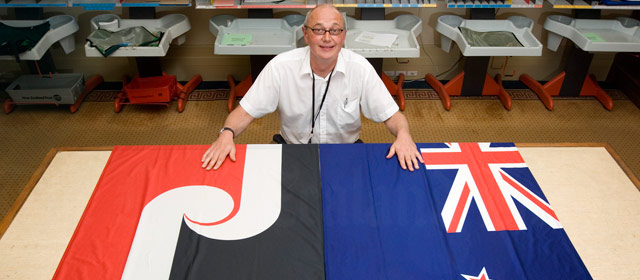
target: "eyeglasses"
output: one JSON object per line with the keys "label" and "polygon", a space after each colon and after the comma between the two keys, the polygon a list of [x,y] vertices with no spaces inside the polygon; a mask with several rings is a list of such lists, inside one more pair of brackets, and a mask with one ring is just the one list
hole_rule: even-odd
{"label": "eyeglasses", "polygon": [[328,29],[318,28],[312,28],[308,26],[305,25],[305,28],[307,28],[311,30],[313,34],[318,35],[324,35],[327,31],[330,35],[335,36],[340,35],[344,30],[345,29],[337,28]]}

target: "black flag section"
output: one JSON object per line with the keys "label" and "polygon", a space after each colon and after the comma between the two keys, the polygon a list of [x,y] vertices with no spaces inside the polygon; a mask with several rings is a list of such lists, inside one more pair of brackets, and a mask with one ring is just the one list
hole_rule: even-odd
{"label": "black flag section", "polygon": [[229,241],[211,239],[195,233],[183,222],[181,228],[169,279],[321,279],[325,279],[323,245],[323,224],[318,145],[282,145],[282,202],[280,215],[274,224],[262,233],[246,239]]}

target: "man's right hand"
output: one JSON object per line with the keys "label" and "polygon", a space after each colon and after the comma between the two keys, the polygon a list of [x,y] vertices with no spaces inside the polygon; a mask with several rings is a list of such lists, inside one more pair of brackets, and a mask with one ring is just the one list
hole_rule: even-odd
{"label": "man's right hand", "polygon": [[225,130],[219,136],[212,144],[204,154],[202,158],[202,168],[209,170],[213,169],[216,170],[220,167],[225,160],[228,155],[232,162],[233,160],[235,163],[236,158],[235,157],[236,152],[235,145],[233,139],[233,132]]}

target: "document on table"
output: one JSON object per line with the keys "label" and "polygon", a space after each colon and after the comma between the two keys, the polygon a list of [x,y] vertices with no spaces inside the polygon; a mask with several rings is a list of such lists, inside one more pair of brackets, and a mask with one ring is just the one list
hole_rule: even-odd
{"label": "document on table", "polygon": [[252,34],[236,33],[229,33],[225,34],[221,44],[224,45],[251,45],[252,41]]}
{"label": "document on table", "polygon": [[391,47],[393,43],[394,43],[398,36],[397,34],[380,33],[376,33],[364,31],[354,40],[357,42],[365,43],[378,46],[387,47]]}

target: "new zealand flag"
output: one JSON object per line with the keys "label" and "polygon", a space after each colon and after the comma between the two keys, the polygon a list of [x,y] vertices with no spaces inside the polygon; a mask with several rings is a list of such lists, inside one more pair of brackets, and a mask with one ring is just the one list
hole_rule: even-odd
{"label": "new zealand flag", "polygon": [[539,187],[513,144],[487,143],[418,144],[425,163],[419,172],[402,171],[395,160],[383,160],[389,145],[374,144],[349,147],[342,145],[323,145],[320,150],[324,217],[326,274],[328,279],[497,279],[592,279]]}

